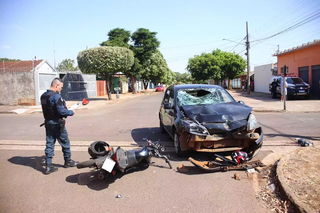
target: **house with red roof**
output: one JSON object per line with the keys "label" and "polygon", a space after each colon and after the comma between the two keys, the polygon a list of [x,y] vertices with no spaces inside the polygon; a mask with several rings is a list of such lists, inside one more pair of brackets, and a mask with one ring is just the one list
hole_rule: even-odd
{"label": "house with red roof", "polygon": [[51,81],[56,77],[58,77],[58,72],[45,60],[30,60],[26,61],[0,61],[0,104],[5,105],[40,105],[40,98],[41,94],[45,92],[49,87],[50,89]]}

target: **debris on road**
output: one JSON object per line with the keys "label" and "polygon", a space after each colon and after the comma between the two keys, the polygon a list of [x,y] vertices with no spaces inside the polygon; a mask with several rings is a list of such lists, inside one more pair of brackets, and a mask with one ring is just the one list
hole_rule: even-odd
{"label": "debris on road", "polygon": [[115,198],[121,198],[123,197],[119,194],[120,195],[116,195]]}
{"label": "debris on road", "polygon": [[234,179],[236,180],[240,180],[240,175],[237,173],[234,174]]}
{"label": "debris on road", "polygon": [[277,188],[278,181],[276,175],[276,165],[272,165],[274,166],[269,166],[264,168],[260,174],[258,174],[260,188],[256,195],[257,200],[259,200],[265,206],[273,212],[286,213],[290,212],[288,213],[294,212],[292,207],[290,201],[287,201],[284,196],[282,196],[278,187]]}
{"label": "debris on road", "polygon": [[251,168],[246,170],[248,171],[246,172],[251,173],[255,173],[255,169],[253,168]]}
{"label": "debris on road", "polygon": [[297,142],[302,146],[304,147],[313,146],[313,143],[312,142],[302,138],[296,138]]}
{"label": "debris on road", "polygon": [[185,173],[189,173],[189,169],[184,166],[184,164],[182,164],[177,167],[178,172]]}
{"label": "debris on road", "polygon": [[200,161],[196,160],[191,157],[188,159],[193,165],[202,170],[209,172],[224,172],[232,170],[244,170],[253,169],[253,172],[256,167],[264,167],[265,165],[259,160],[246,161],[242,163],[238,164],[237,162],[233,161],[230,160],[222,156],[215,154],[216,157],[221,159],[224,161],[217,161],[219,160],[211,161]]}

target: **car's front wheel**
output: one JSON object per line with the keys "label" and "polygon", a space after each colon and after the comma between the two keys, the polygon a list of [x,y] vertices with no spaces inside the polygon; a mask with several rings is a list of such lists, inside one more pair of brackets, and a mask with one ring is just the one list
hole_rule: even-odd
{"label": "car's front wheel", "polygon": [[175,131],[174,133],[174,143],[175,153],[178,157],[182,157],[185,156],[185,151],[184,153],[181,149],[180,143],[179,136]]}

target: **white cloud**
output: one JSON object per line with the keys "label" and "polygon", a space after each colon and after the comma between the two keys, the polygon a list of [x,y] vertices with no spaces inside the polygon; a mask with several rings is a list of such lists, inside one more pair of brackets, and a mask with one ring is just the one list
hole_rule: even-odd
{"label": "white cloud", "polygon": [[12,47],[8,45],[5,45],[1,48],[6,49],[8,49]]}

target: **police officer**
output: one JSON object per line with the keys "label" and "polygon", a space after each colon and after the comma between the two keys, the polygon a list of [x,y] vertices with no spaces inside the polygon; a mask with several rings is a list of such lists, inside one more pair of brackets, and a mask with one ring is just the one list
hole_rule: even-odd
{"label": "police officer", "polygon": [[277,95],[276,93],[276,89],[278,85],[277,79],[275,77],[273,81],[271,84],[272,88],[271,87],[272,94],[272,98],[274,98],[275,99]]}
{"label": "police officer", "polygon": [[58,170],[57,167],[52,165],[52,159],[54,155],[54,148],[56,140],[57,139],[62,148],[63,153],[65,162],[64,165],[65,168],[77,166],[78,161],[73,161],[71,158],[70,143],[67,131],[65,127],[65,117],[74,115],[74,110],[68,110],[65,103],[60,94],[59,94],[63,87],[63,81],[59,78],[55,78],[51,84],[51,88],[41,95],[41,99],[42,109],[45,121],[46,137],[46,147],[45,151],[46,157],[46,168],[43,174],[49,174]]}

